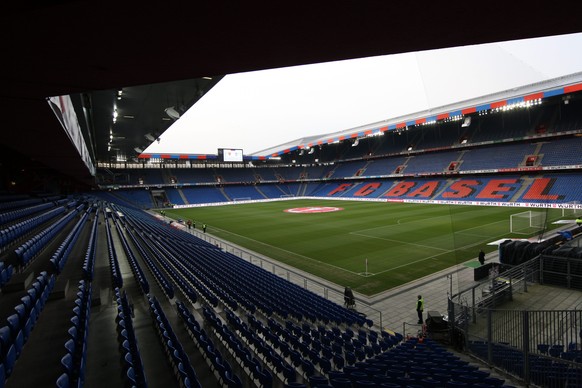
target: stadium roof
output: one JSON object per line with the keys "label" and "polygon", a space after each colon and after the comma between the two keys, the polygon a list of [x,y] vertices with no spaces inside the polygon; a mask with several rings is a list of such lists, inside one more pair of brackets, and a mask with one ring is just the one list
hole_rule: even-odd
{"label": "stadium roof", "polygon": [[[46,102],[46,97],[80,93],[87,98],[94,92],[151,84],[299,65],[520,39],[582,32],[582,20],[573,5],[565,12],[562,6],[535,7],[529,2],[510,2],[498,7],[475,7],[461,1],[414,3],[398,3],[372,0],[364,3],[348,0],[295,1],[283,4],[266,1],[240,2],[213,1],[188,3],[172,0],[160,3],[103,1],[95,2],[65,0],[56,2],[9,2],[0,15],[0,32],[2,36],[3,70],[0,74],[2,88],[0,104],[3,112],[3,135],[0,144],[89,185],[94,185],[94,178]],[[108,159],[106,144],[110,129],[93,126],[85,140],[94,162]],[[108,110],[92,104],[90,97],[84,107],[88,121]],[[150,128],[135,127],[135,131],[150,132]]]}
{"label": "stadium roof", "polygon": [[228,75],[196,103],[161,136],[145,150],[145,154],[216,154],[218,148],[242,148],[246,154],[257,156],[277,156],[290,150],[361,136],[368,130],[395,130],[398,126],[419,120],[432,121],[439,117],[494,102],[505,101],[582,82],[582,50],[573,50],[574,46],[582,48],[582,33],[524,40],[450,48],[284,68]]}

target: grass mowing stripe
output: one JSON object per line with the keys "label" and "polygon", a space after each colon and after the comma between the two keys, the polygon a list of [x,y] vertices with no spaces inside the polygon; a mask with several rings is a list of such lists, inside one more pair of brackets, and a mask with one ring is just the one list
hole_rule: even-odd
{"label": "grass mowing stripe", "polygon": [[213,229],[220,230],[224,233],[231,234],[243,239],[250,240],[258,244],[264,245],[269,247],[270,248],[286,252],[286,253],[299,257],[314,261],[320,264],[330,266],[343,271],[352,272],[343,268],[336,266],[331,265],[327,263],[323,263],[315,259],[286,250],[263,242],[252,239],[248,237],[244,236],[218,228],[214,227],[216,228]]}
{"label": "grass mowing stripe", "polygon": [[385,237],[381,237],[373,236],[368,235],[354,232],[350,232],[350,234],[363,237],[368,238],[378,239],[388,241],[395,242],[400,244],[411,245],[424,248],[431,249],[446,251],[448,252],[449,250],[442,248],[435,247],[421,244],[407,242],[403,242],[399,240],[390,239]]}

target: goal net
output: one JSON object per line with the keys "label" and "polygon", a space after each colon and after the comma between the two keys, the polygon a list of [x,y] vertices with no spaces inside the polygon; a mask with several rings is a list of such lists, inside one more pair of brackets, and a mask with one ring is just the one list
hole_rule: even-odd
{"label": "goal net", "polygon": [[562,217],[566,217],[570,216],[572,217],[581,216],[582,214],[582,208],[579,207],[580,203],[578,202],[572,202],[565,204],[568,205],[576,205],[577,208],[563,208],[562,211]]}
{"label": "goal net", "polygon": [[513,214],[510,217],[510,232],[518,234],[530,234],[544,229],[546,224],[546,212],[538,211],[527,211]]}

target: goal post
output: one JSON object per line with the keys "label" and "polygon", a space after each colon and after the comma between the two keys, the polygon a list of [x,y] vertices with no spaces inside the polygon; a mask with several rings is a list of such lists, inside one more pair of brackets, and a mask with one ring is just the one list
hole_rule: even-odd
{"label": "goal post", "polygon": [[565,205],[575,205],[575,206],[568,208],[562,208],[562,217],[572,217],[581,216],[582,214],[582,207],[580,206],[580,202],[575,201],[577,202],[570,202]]}
{"label": "goal post", "polygon": [[510,215],[510,232],[517,234],[530,234],[535,232],[541,230],[545,229],[547,213],[544,211],[532,211],[528,211],[517,213]]}

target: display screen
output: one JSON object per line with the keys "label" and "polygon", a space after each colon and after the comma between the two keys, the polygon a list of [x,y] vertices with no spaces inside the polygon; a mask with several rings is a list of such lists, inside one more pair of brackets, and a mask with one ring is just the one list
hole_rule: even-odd
{"label": "display screen", "polygon": [[222,161],[227,162],[243,162],[243,150],[241,149],[228,149],[224,148],[226,149],[220,149],[218,150],[219,156],[221,156]]}

